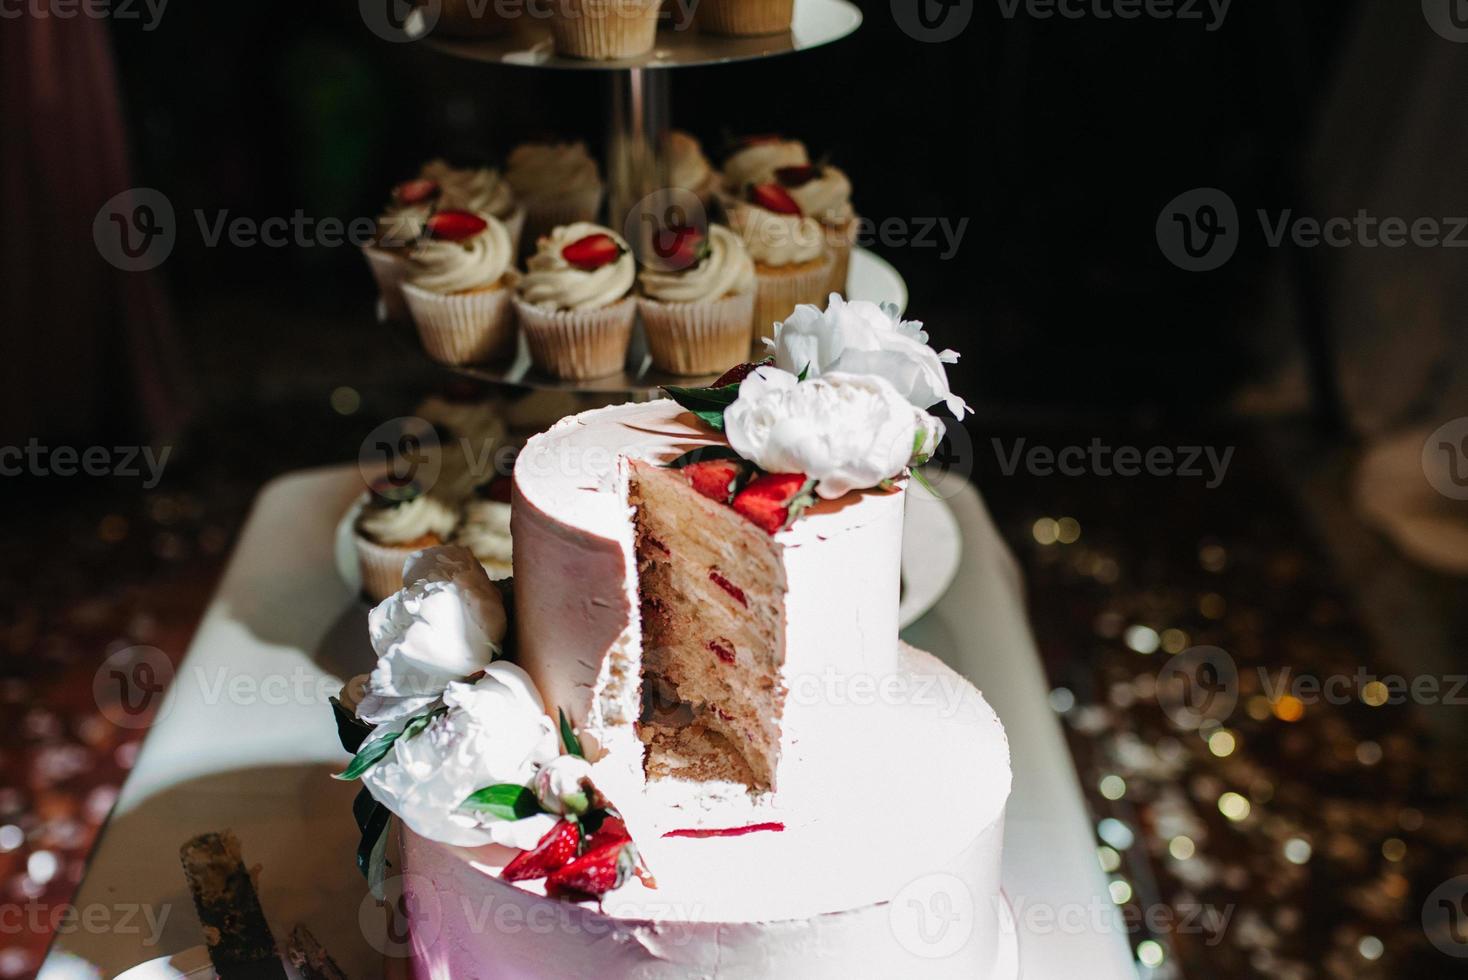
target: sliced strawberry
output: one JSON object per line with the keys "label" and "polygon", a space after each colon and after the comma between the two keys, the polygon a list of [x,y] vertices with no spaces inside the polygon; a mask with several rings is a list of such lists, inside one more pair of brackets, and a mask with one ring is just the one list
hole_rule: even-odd
{"label": "sliced strawberry", "polygon": [[776,169],[774,174],[779,183],[786,187],[797,188],[815,179],[820,175],[821,169],[818,165],[809,164],[782,167]]}
{"label": "sliced strawberry", "polygon": [[756,368],[770,364],[769,360],[740,364],[730,369],[718,378],[711,387],[717,388],[740,383]]}
{"label": "sliced strawberry", "polygon": [[803,213],[798,204],[783,186],[777,183],[751,184],[748,190],[748,198],[751,203],[776,213],[799,216]]}
{"label": "sliced strawberry", "polygon": [[689,226],[682,226],[674,228],[662,229],[656,235],[653,245],[654,252],[666,267],[673,270],[681,270],[694,267],[709,255],[710,248],[707,235],[697,228]]}
{"label": "sliced strawberry", "polygon": [[608,814],[597,829],[587,840],[585,850],[589,852],[612,843],[625,843],[630,841],[630,837],[624,822],[617,816]]}
{"label": "sliced strawberry", "polygon": [[563,247],[561,254],[566,261],[573,266],[584,271],[593,271],[617,260],[624,251],[621,245],[609,235],[604,233],[596,233],[582,238]]}
{"label": "sliced strawberry", "polygon": [[502,879],[509,882],[544,878],[564,867],[575,859],[580,842],[580,828],[577,822],[570,820],[562,820],[543,836],[533,849],[522,852],[506,865],[501,874]]}
{"label": "sliced strawberry", "polygon": [[772,535],[788,527],[813,500],[812,491],[815,483],[803,474],[766,474],[753,480],[735,496],[732,505],[735,510]]}
{"label": "sliced strawberry", "polygon": [[450,209],[436,212],[425,221],[425,234],[434,239],[457,242],[470,238],[484,231],[487,226],[486,220],[478,215],[467,211]]}
{"label": "sliced strawberry", "polygon": [[689,464],[680,471],[685,474],[693,488],[705,497],[727,505],[732,501],[747,473],[747,467],[742,461],[731,459],[717,459]]}
{"label": "sliced strawberry", "polygon": [[577,899],[592,897],[598,898],[619,887],[632,875],[636,865],[636,852],[630,843],[614,841],[588,851],[580,857],[552,873],[546,880],[546,891],[549,896]]}
{"label": "sliced strawberry", "polygon": [[437,196],[440,190],[438,183],[434,180],[427,178],[419,178],[406,181],[399,184],[394,188],[393,193],[394,198],[398,203],[411,205],[425,202]]}

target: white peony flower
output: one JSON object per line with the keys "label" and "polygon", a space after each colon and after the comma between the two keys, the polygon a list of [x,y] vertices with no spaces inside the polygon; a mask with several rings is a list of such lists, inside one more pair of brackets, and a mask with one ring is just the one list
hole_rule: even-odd
{"label": "white peony flower", "polygon": [[851,490],[869,488],[902,474],[918,446],[927,444],[937,420],[908,403],[885,378],[874,375],[829,374],[801,382],[790,372],[767,366],[756,369],[742,382],[737,399],[724,412],[725,433],[736,452],[771,473],[803,473],[817,481],[816,494],[828,499],[838,498]]}
{"label": "white peony flower", "polygon": [[437,700],[450,682],[461,680],[486,667],[496,654],[508,628],[502,598],[480,564],[467,549],[454,545],[416,551],[404,564],[404,588],[375,607],[369,615],[369,635],[378,659],[356,711],[360,719],[373,724],[384,724],[408,717]]}
{"label": "white peony flower", "polygon": [[798,305],[789,318],[775,325],[775,340],[769,341],[777,368],[811,379],[835,372],[876,375],[887,379],[901,395],[918,408],[926,409],[942,401],[960,421],[965,411],[973,411],[961,397],[951,392],[944,365],[957,362],[958,354],[951,350],[934,352],[920,321],[899,321],[893,309],[862,300],[848,301],[832,292],[825,312],[812,305]]}
{"label": "white peony flower", "polygon": [[515,821],[461,809],[462,802],[479,789],[498,784],[530,785],[538,767],[552,761],[559,752],[558,733],[528,675],[517,666],[500,661],[486,667],[484,677],[473,684],[451,682],[442,696],[448,710],[411,738],[399,738],[385,756],[362,777],[372,795],[421,836],[448,844],[469,847],[493,843],[524,849],[532,848],[558,819],[552,814],[539,814]]}
{"label": "white peony flower", "polygon": [[587,792],[581,782],[591,777],[591,766],[585,759],[570,755],[560,755],[539,770],[534,779],[532,786],[541,804],[547,811],[557,814],[563,814],[567,812],[582,813],[588,806]]}

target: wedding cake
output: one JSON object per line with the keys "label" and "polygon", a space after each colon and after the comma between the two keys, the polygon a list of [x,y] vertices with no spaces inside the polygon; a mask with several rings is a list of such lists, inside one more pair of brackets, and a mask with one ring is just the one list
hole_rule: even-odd
{"label": "wedding cake", "polygon": [[933,657],[897,639],[903,513],[913,471],[934,450],[943,426],[927,409],[941,402],[961,418],[967,406],[949,391],[943,362],[918,325],[883,309],[833,296],[826,312],[802,306],[778,326],[769,361],[738,367],[708,389],[669,389],[670,398],[570,416],[527,444],[515,466],[511,504],[513,599],[507,605],[472,556],[452,547],[420,551],[404,566],[405,589],[371,612],[376,669],[343,698],[343,731],[361,730],[346,777],[362,777],[363,866],[376,886],[387,873],[381,814],[401,818],[401,873],[414,978],[583,977],[1010,977],[999,879],[1004,813],[1011,777],[1004,729],[977,689]]}

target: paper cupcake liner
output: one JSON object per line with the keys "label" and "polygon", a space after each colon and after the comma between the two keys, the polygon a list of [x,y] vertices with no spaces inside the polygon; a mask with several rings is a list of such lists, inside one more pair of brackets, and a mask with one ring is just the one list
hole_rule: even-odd
{"label": "paper cupcake liner", "polygon": [[591,188],[552,198],[524,200],[523,205],[527,216],[523,220],[523,254],[533,252],[538,239],[557,227],[578,222],[594,222],[600,210],[604,191],[602,186]]}
{"label": "paper cupcake liner", "polygon": [[654,46],[661,0],[559,0],[550,22],[555,51],[562,56],[595,60],[608,60],[632,57],[646,53]]}
{"label": "paper cupcake liner", "polygon": [[792,23],[794,0],[700,0],[695,15],[699,29],[709,33],[728,36],[756,36],[780,33],[790,30]]}
{"label": "paper cupcake liner", "polygon": [[638,302],[653,363],[660,370],[682,375],[721,373],[747,359],[751,344],[755,292],[747,291],[715,300],[689,303],[666,303],[647,297],[639,297]]}
{"label": "paper cupcake liner", "polygon": [[832,279],[833,255],[828,251],[820,260],[789,267],[775,267],[756,265],[757,290],[754,311],[754,338],[757,346],[760,340],[774,337],[773,323],[786,319],[798,304],[813,304],[824,309],[828,298],[828,287]]}
{"label": "paper cupcake liner", "polygon": [[355,535],[355,539],[362,581],[362,590],[375,602],[380,602],[403,588],[402,572],[405,561],[416,549],[407,547],[378,544],[359,533]]}
{"label": "paper cupcake liner", "polygon": [[549,311],[522,301],[517,297],[514,304],[533,364],[543,372],[561,380],[590,380],[623,371],[637,309],[636,299],[630,296],[610,306],[585,310]]}
{"label": "paper cupcake liner", "polygon": [[393,320],[408,319],[409,313],[402,289],[403,280],[408,270],[408,263],[404,254],[367,245],[362,249],[373,275],[386,316]]}
{"label": "paper cupcake liner", "polygon": [[515,345],[514,317],[511,303],[514,276],[508,275],[496,287],[472,292],[448,294],[435,293],[408,282],[403,283],[402,289],[425,351],[436,362],[448,365],[462,365],[486,362],[512,353]]}
{"label": "paper cupcake liner", "polygon": [[828,246],[833,258],[833,267],[827,292],[837,292],[846,298],[850,259],[857,228],[857,220],[853,218],[840,226],[825,226],[825,232]]}

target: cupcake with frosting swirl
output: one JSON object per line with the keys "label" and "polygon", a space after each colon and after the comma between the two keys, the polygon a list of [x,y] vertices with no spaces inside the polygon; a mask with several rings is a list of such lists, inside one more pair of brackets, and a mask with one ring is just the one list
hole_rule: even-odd
{"label": "cupcake with frosting swirl", "polygon": [[389,201],[377,219],[372,241],[363,244],[363,252],[378,288],[382,314],[388,320],[406,319],[409,315],[401,284],[409,269],[407,257],[440,199],[441,188],[436,180],[420,178],[401,183],[393,188]]}
{"label": "cupcake with frosting swirl", "polygon": [[507,158],[505,177],[527,211],[526,224],[528,241],[533,243],[558,226],[595,221],[602,202],[604,187],[596,161],[589,155],[584,142],[568,143],[528,143],[517,146]]}
{"label": "cupcake with frosting swirl", "polygon": [[510,529],[510,478],[500,477],[495,480],[476,487],[471,497],[465,501],[460,511],[459,521],[453,535],[453,542],[469,549],[484,568],[491,580],[500,580],[512,576],[512,545]]}
{"label": "cupcake with frosting swirl", "polygon": [[705,155],[698,140],[688,133],[677,130],[668,131],[665,143],[665,156],[668,168],[667,179],[670,187],[683,189],[695,195],[706,210],[711,206],[718,183],[718,176]]}
{"label": "cupcake with frosting swirl", "polygon": [[432,180],[441,188],[439,207],[486,213],[491,214],[505,225],[510,234],[512,246],[517,255],[526,219],[526,212],[508,181],[497,169],[489,167],[457,168],[440,159],[434,159],[424,164],[420,172],[420,178]]}
{"label": "cupcake with frosting swirl", "polygon": [[509,231],[495,216],[482,212],[448,209],[434,212],[425,222],[424,231],[409,256],[410,269],[403,284],[404,295],[427,354],[438,362],[453,365],[477,363],[512,353],[515,340],[511,302],[516,277]]}
{"label": "cupcake with frosting swirl", "polygon": [[745,201],[727,204],[731,226],[740,237],[754,262],[757,288],[754,306],[754,331],[756,340],[773,337],[773,324],[787,317],[799,304],[810,304],[824,309],[835,262],[833,254],[826,244],[826,234],[819,221],[803,213],[800,206],[781,185],[770,183],[749,185]]}
{"label": "cupcake with frosting swirl", "polygon": [[557,228],[537,242],[536,252],[527,260],[527,270],[519,283],[515,306],[535,366],[554,377],[570,381],[603,377],[623,369],[637,307],[632,292],[636,265],[625,241],[610,229],[587,222],[579,222]]}
{"label": "cupcake with frosting swirl", "polygon": [[354,524],[355,539],[362,578],[363,591],[375,602],[379,602],[403,588],[402,569],[407,558],[418,550],[443,544],[453,532],[459,519],[455,509],[427,492],[415,482],[400,484],[385,479],[374,482]]}
{"label": "cupcake with frosting swirl", "polygon": [[804,165],[810,162],[806,147],[802,142],[773,135],[761,135],[741,138],[726,156],[722,165],[723,188],[726,193],[740,199],[745,194],[749,185],[769,182],[776,170],[783,167]]}
{"label": "cupcake with frosting swirl", "polygon": [[851,184],[845,173],[836,167],[823,164],[808,164],[779,167],[772,174],[774,181],[784,188],[805,214],[819,222],[825,232],[826,243],[833,256],[833,268],[827,291],[845,295],[850,258],[857,231],[857,218],[851,202]]}
{"label": "cupcake with frosting swirl", "polygon": [[710,225],[706,232],[692,227],[669,230],[657,236],[639,279],[641,286],[639,304],[653,362],[661,370],[684,375],[718,373],[749,358],[756,287],[755,265],[739,236],[723,225]]}

